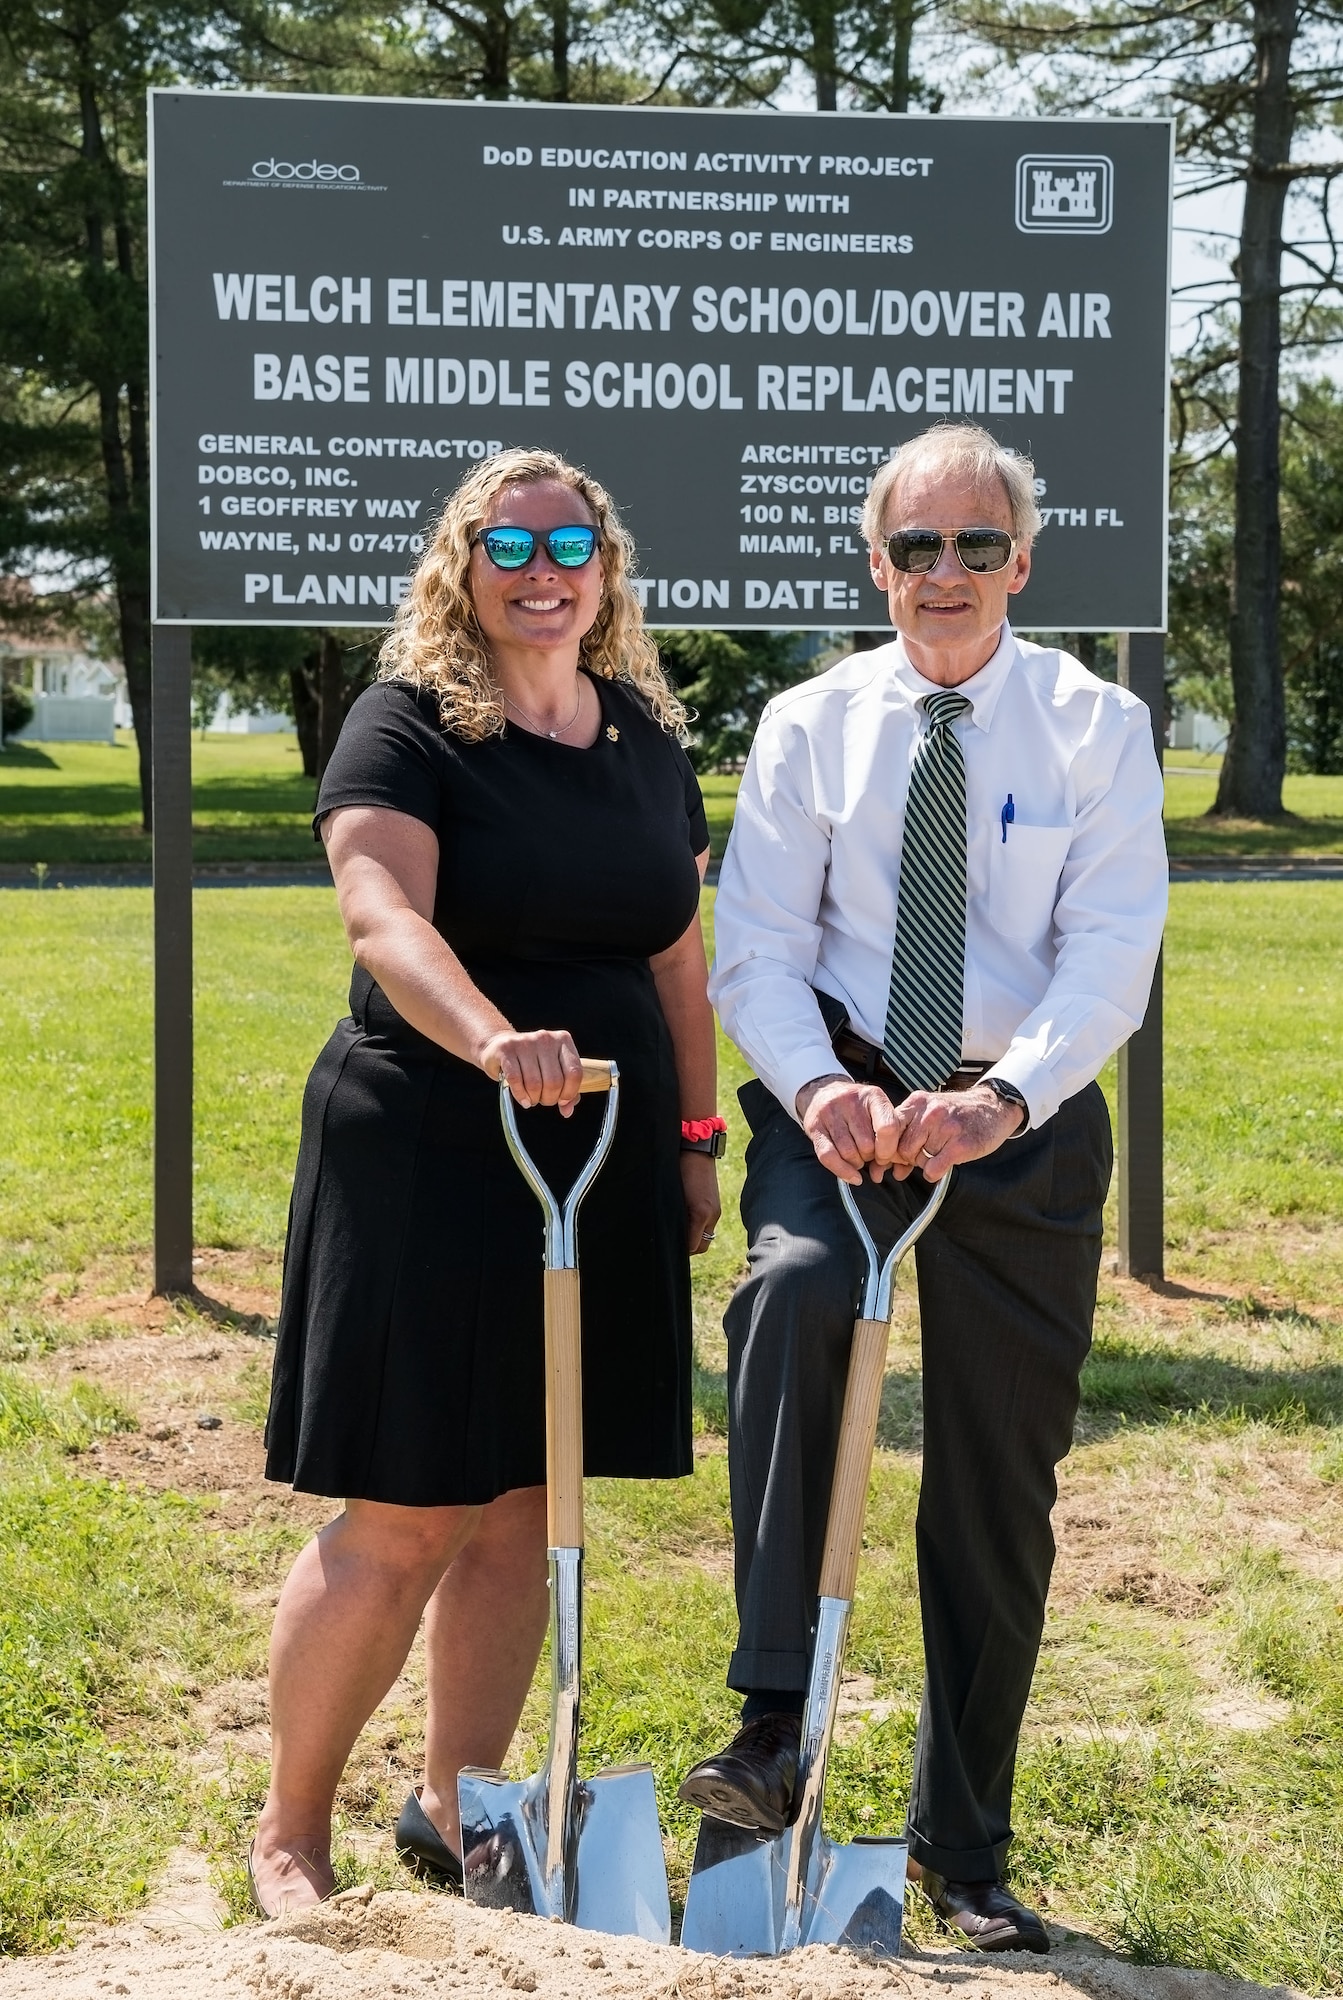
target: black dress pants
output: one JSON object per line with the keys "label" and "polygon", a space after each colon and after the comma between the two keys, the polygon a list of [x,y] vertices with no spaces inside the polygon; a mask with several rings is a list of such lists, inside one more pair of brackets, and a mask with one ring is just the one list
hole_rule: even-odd
{"label": "black dress pants", "polygon": [[[907,1824],[912,1857],[955,1881],[1000,1876],[1008,1845],[1016,1747],[1040,1642],[1055,1548],[1049,1519],[1057,1494],[1055,1468],[1071,1447],[1081,1368],[1090,1344],[1112,1146],[1107,1106],[1093,1083],[1043,1125],[959,1169],[941,1212],[915,1250],[922,1329],[924,1444],[916,1539],[926,1673]],[[730,1467],[739,1639],[727,1676],[733,1689],[804,1689],[851,1337],[866,1263],[832,1177],[817,1161],[808,1138],[759,1081],[739,1093],[752,1132],[742,1201],[750,1269],[724,1317],[729,1349]],[[863,1186],[859,1205],[882,1254],[921,1206],[926,1187],[919,1176]]]}

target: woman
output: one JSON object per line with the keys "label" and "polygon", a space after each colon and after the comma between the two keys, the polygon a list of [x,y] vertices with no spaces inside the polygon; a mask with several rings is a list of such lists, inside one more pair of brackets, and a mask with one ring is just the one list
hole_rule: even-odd
{"label": "woman", "polygon": [[503,1146],[497,1080],[530,1110],[524,1138],[551,1184],[566,1189],[592,1146],[601,1104],[578,1096],[581,1055],[617,1058],[623,1091],[614,1150],[582,1210],[586,1467],[594,1475],[675,1478],[691,1471],[689,1254],[706,1249],[719,1214],[715,1162],[682,1127],[715,1116],[715,1053],[697,904],[709,847],[699,787],[678,740],[684,714],[664,679],[627,576],[632,546],[601,486],[550,453],[508,451],[474,468],[450,498],[384,648],[380,679],[355,702],[320,788],[317,812],[355,962],[350,1011],[318,1059],[306,1090],[267,1438],[267,1476],[347,1503],[297,1560],[280,1597],[271,1646],[272,1779],[248,1866],[261,1913],[316,1902],[331,1892],[330,1819],[335,1790],[357,1734],[397,1677],[425,1612],[428,1685],[425,1773],[397,1823],[402,1856],[451,1883],[461,1879],[456,1780],[461,1765],[502,1763],[536,1665],[547,1617],[540,1211]]}

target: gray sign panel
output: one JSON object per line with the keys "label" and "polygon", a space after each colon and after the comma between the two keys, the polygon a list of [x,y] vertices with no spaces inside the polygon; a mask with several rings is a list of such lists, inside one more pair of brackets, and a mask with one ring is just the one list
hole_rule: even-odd
{"label": "gray sign panel", "polygon": [[1036,460],[1046,526],[1017,616],[1026,629],[1158,629],[1165,621],[1167,346],[1171,136],[1167,121],[1048,121],[671,111],[166,92],[152,94],[155,618],[169,622],[355,624],[379,623],[399,600],[437,506],[469,464],[504,445],[545,445],[585,464],[611,489],[639,542],[648,616],[657,624],[825,628],[883,623],[857,526],[873,472],[898,443],[938,419],[973,418]]}

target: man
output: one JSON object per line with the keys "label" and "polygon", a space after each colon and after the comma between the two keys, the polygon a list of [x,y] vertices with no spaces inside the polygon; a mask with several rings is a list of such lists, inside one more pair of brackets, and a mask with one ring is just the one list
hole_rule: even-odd
{"label": "man", "polygon": [[834,1180],[860,1187],[864,1217],[884,1250],[952,1166],[957,1180],[916,1252],[923,1342],[924,1455],[916,1538],[926,1669],[907,1825],[912,1871],[945,1923],[984,1950],[1049,1950],[1043,1922],[1004,1887],[1016,1745],[1038,1651],[1051,1566],[1055,1465],[1068,1452],[1091,1329],[1112,1145],[1097,1072],[1143,1019],[1167,902],[1161,781],[1146,708],[1063,653],[1016,641],[1007,622],[1008,599],[1026,586],[1038,520],[1031,465],[975,426],[942,426],[908,442],[874,479],[862,526],[898,638],[778,697],[764,713],[743,782],[717,900],[713,996],[725,1028],[759,1075],[740,1095],[752,1132],[742,1204],[750,1271],[728,1308],[731,1485],[740,1634],[727,1682],[745,1696],[739,1736],[690,1772],[680,1795],[720,1819],[774,1833],[789,1820],[827,1505],[863,1261]]}

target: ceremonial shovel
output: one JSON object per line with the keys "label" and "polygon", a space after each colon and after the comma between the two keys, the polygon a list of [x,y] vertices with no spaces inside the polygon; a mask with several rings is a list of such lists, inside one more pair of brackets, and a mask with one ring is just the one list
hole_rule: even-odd
{"label": "ceremonial shovel", "polygon": [[854,1333],[828,1518],[815,1634],[802,1729],[793,1823],[777,1837],[760,1835],[705,1816],[701,1820],[680,1941],[691,1950],[735,1957],[780,1954],[805,1944],[828,1943],[892,1957],[900,1948],[907,1845],[901,1837],[862,1837],[847,1845],[833,1843],[821,1830],[824,1789],[863,1527],[887,1349],[894,1277],[903,1258],[932,1221],[945,1198],[952,1176],[948,1171],[882,1264],[847,1183],[838,1189],[868,1258],[866,1285]]}
{"label": "ceremonial shovel", "polygon": [[501,1112],[509,1150],[545,1211],[544,1284],[548,1516],[552,1674],[549,1750],[538,1774],[516,1783],[498,1771],[464,1767],[458,1781],[467,1898],[477,1904],[565,1920],[584,1929],[670,1941],[670,1908],[652,1770],[647,1764],[616,1766],[581,1782],[577,1774],[581,1681],[583,1521],[581,1330],[575,1227],[579,1207],[609,1151],[615,1128],[619,1091],[617,1064],[584,1060],[582,1090],[608,1092],[600,1138],[561,1207],[521,1142],[510,1092],[501,1084]]}

